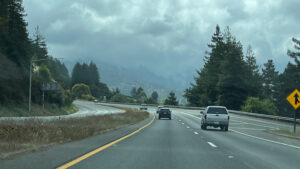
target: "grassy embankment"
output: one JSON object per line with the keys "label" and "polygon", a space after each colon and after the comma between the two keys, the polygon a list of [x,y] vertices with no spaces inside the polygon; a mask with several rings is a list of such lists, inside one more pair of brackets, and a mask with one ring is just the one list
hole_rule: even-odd
{"label": "grassy embankment", "polygon": [[68,142],[85,138],[102,133],[106,131],[119,128],[127,125],[134,124],[146,119],[149,115],[149,113],[141,111],[130,109],[125,109],[126,113],[104,115],[100,116],[92,116],[81,118],[77,118],[65,119],[50,121],[28,120],[16,122],[11,121],[1,122],[0,125],[0,161],[17,155],[22,153],[35,151],[40,149],[44,147],[48,147],[55,144]]}
{"label": "grassy embankment", "polygon": [[300,141],[300,130],[298,127],[298,131],[297,129],[295,134],[293,131],[287,129],[271,130],[266,130],[266,132],[277,135],[286,137],[290,138],[299,139]]}
{"label": "grassy embankment", "polygon": [[10,104],[6,105],[1,105],[0,108],[0,117],[13,117],[32,116],[48,116],[61,115],[65,115],[74,113],[78,111],[78,109],[75,105],[71,104],[70,106],[60,107],[55,104],[45,104],[45,108],[43,109],[44,108],[40,105],[36,104],[32,104],[32,111],[30,112],[28,112],[28,105],[26,104],[19,104],[17,105],[13,104]]}

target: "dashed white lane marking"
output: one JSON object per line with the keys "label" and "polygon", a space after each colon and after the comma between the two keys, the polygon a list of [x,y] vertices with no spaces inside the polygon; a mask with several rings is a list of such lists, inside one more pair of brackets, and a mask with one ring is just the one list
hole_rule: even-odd
{"label": "dashed white lane marking", "polygon": [[198,135],[199,133],[194,131],[194,134]]}
{"label": "dashed white lane marking", "polygon": [[233,156],[228,156],[228,158],[232,159],[233,158],[235,157]]}
{"label": "dashed white lane marking", "polygon": [[210,142],[207,142],[210,146],[215,148],[218,147],[214,144]]}
{"label": "dashed white lane marking", "polygon": [[186,128],[190,128],[188,125]]}
{"label": "dashed white lane marking", "polygon": [[[244,133],[234,130],[230,129],[230,131],[232,131],[242,135],[250,137],[261,140],[273,143],[282,145],[294,148],[300,149],[300,147],[297,146],[284,143],[271,140],[266,139],[259,137],[258,137]],[[196,116],[185,113],[182,113],[190,116],[191,116],[195,118],[197,118],[201,120],[202,119]]]}
{"label": "dashed white lane marking", "polygon": [[182,124],[184,124],[183,122]]}
{"label": "dashed white lane marking", "polygon": [[180,119],[179,121],[181,121]]}

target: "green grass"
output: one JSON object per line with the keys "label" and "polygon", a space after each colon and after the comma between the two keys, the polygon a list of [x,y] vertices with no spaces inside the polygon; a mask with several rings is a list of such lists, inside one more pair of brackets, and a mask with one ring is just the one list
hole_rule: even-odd
{"label": "green grass", "polygon": [[298,131],[297,129],[295,134],[292,130],[285,129],[273,130],[267,130],[266,132],[273,134],[287,137],[291,138],[298,139],[300,140],[300,130],[298,127]]}
{"label": "green grass", "polygon": [[0,121],[0,161],[20,153],[37,150],[42,147],[81,139],[85,138],[110,130],[122,127],[128,125],[137,123],[149,117],[149,113],[142,111],[130,109],[125,109],[125,113],[103,115],[99,116],[92,116],[80,118],[74,118],[57,120],[49,121],[33,120],[15,121]]}
{"label": "green grass", "polygon": [[32,116],[44,116],[63,115],[70,114],[74,113],[78,111],[78,109],[75,105],[71,104],[70,106],[60,107],[55,104],[45,104],[45,108],[43,109],[44,108],[40,105],[36,104],[32,104],[32,111],[30,112],[28,112],[28,105],[26,104],[17,104],[19,105],[13,104],[8,104],[10,105],[0,106],[0,117],[13,117]]}

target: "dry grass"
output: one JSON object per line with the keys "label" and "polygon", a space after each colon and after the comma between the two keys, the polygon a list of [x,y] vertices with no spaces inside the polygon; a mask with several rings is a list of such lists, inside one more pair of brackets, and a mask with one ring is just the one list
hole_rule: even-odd
{"label": "dry grass", "polygon": [[266,130],[266,132],[276,135],[282,136],[286,137],[300,140],[300,132],[298,128],[298,131],[297,129],[295,134],[293,131],[286,129],[280,129],[278,130]]}
{"label": "dry grass", "polygon": [[0,117],[17,117],[36,116],[48,116],[61,115],[65,115],[74,113],[78,111],[78,108],[73,104],[69,105],[71,106],[58,107],[57,105],[53,104],[45,104],[45,109],[40,105],[36,104],[32,104],[32,108],[31,112],[28,112],[28,105],[26,104],[17,104],[19,105],[13,104],[9,104],[5,105],[0,105]]}
{"label": "dry grass", "polygon": [[147,118],[149,115],[147,112],[139,111],[138,110],[126,109],[126,113],[104,115],[102,116],[92,116],[81,118],[64,119],[60,120],[48,121],[33,120],[15,121],[5,121],[0,123],[0,161],[11,156],[24,152],[32,151],[44,146],[49,145],[77,140],[81,139],[98,134],[105,131],[118,128],[123,126],[137,123]]}

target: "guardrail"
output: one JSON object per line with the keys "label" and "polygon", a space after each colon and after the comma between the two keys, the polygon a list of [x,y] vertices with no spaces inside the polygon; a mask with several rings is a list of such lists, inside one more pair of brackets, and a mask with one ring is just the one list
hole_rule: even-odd
{"label": "guardrail", "polygon": [[[294,118],[279,116],[270,115],[264,114],[255,113],[247,112],[232,110],[227,110],[231,113],[237,114],[250,116],[255,117],[261,118],[274,120],[281,121],[290,122],[294,122]],[[193,110],[203,110],[206,108],[204,107],[194,107],[178,106],[168,105],[164,105],[164,106],[172,108],[190,109]],[[118,104],[135,105],[139,105],[141,104],[131,103],[121,103],[111,102],[107,102],[105,103],[114,104]],[[149,106],[158,106],[158,104],[146,104]],[[296,119],[296,122],[299,123],[300,123],[300,119]]]}

